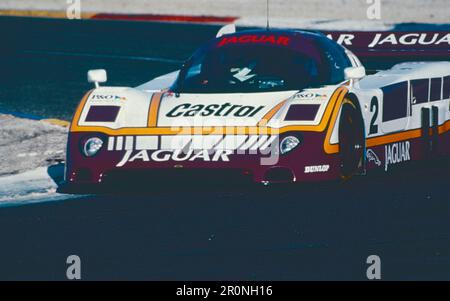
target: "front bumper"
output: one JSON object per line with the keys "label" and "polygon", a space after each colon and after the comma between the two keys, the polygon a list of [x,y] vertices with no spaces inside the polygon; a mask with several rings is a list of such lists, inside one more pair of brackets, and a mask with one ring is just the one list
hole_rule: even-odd
{"label": "front bumper", "polygon": [[[70,133],[68,145],[66,173],[65,181],[67,185],[116,185],[121,184],[127,188],[130,184],[157,186],[162,184],[199,183],[211,184],[215,182],[232,184],[239,183],[275,183],[320,181],[339,178],[339,159],[337,154],[325,154],[324,145],[325,134],[318,132],[300,132],[284,133],[273,140],[270,149],[249,149],[243,152],[238,150],[228,151],[213,149],[181,151],[174,155],[174,150],[162,150],[164,146],[158,145],[158,149],[145,149],[143,141],[147,141],[147,147],[152,139],[137,137],[107,136],[101,133]],[[99,137],[104,141],[104,145],[97,155],[93,157],[85,157],[82,152],[83,142],[92,137]],[[292,151],[283,155],[279,155],[278,144],[284,137],[290,135],[301,135],[301,144]],[[311,170],[310,166],[327,166],[327,168]],[[162,138],[155,136],[154,141]]]}

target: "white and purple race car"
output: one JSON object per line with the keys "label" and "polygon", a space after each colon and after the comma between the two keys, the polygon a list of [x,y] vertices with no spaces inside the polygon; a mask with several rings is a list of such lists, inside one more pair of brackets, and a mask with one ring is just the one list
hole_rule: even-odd
{"label": "white and purple race car", "polygon": [[195,52],[180,70],[157,78],[137,87],[99,87],[99,83],[106,82],[106,73],[103,69],[90,71],[87,78],[97,86],[84,96],[73,118],[69,132],[65,191],[76,193],[85,188],[133,181],[133,177],[143,178],[149,187],[160,182],[176,185],[182,181],[208,182],[222,180],[230,182],[281,183],[317,181],[347,178],[377,168],[388,171],[395,165],[410,161],[450,155],[450,62],[408,62],[398,64],[387,70],[368,75],[359,60],[352,52],[320,33],[292,30],[257,30],[234,32],[225,30]]}

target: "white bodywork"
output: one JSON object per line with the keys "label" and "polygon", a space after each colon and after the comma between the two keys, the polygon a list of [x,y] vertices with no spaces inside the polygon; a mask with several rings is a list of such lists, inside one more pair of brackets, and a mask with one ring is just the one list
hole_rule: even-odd
{"label": "white bodywork", "polygon": [[[375,136],[387,133],[420,128],[421,124],[420,112],[422,108],[430,108],[433,106],[437,106],[439,110],[439,120],[438,125],[441,125],[450,119],[449,110],[449,95],[443,95],[444,89],[444,78],[450,76],[450,62],[411,62],[407,63],[401,63],[388,70],[379,72],[373,75],[367,76],[360,82],[359,89],[362,93],[373,90],[374,95],[380,97],[381,101],[383,100],[383,93],[381,88],[390,85],[398,83],[406,82],[408,86],[407,107],[409,116],[392,121],[383,122],[381,117],[383,114],[383,106],[380,106],[380,110],[379,115],[376,121],[381,125],[381,129],[380,133],[370,136]],[[415,80],[428,80],[428,102],[415,104],[411,84]],[[441,78],[440,93],[440,99],[435,101],[430,101],[431,87],[431,79]],[[362,103],[362,108],[365,108],[363,113],[366,117],[365,120],[370,122],[369,117],[374,116],[370,112],[370,100],[362,94],[359,98]]]}
{"label": "white bodywork", "polygon": [[[280,103],[284,102],[281,107],[271,119],[267,125],[274,128],[279,128],[292,125],[317,125],[321,120],[330,98],[337,88],[341,87],[343,83],[315,89],[306,89],[302,91],[294,91],[242,94],[183,94],[178,96],[170,92],[163,96],[158,113],[157,122],[157,127],[204,126],[257,126],[262,117]],[[354,80],[347,86],[349,94],[355,95],[359,102],[365,124],[366,137],[370,138],[421,127],[421,109],[437,106],[439,114],[438,124],[441,125],[450,119],[449,109],[450,95],[444,95],[444,79],[450,75],[450,62],[439,62],[415,63],[400,63],[388,70],[369,75],[360,80]],[[113,87],[101,87],[93,91],[82,111],[79,122],[79,126],[100,126],[114,129],[140,127],[147,127],[148,117],[148,111],[153,93],[165,90],[171,86],[177,78],[179,72],[175,71],[143,84],[135,88]],[[230,116],[198,116],[194,117],[182,116],[175,118],[168,118],[167,114],[180,104],[201,105],[205,106],[213,104],[221,105],[225,103],[232,105],[243,105],[263,108],[251,117],[237,118]],[[386,87],[404,82],[405,88],[405,99],[400,100],[406,105],[406,113],[404,117],[391,120],[383,120],[386,94],[382,91]],[[429,80],[429,87],[428,98],[431,93],[431,79],[441,79],[440,101],[428,101],[418,104],[414,104],[414,96],[412,92],[412,80]],[[114,122],[104,123],[86,122],[85,117],[91,105],[117,105],[121,107],[118,117]],[[308,121],[284,121],[289,108],[292,104],[316,104],[320,105],[316,118]],[[329,143],[334,144],[338,143],[338,127],[336,121]],[[347,52],[355,67],[361,66],[359,61],[352,53]],[[96,99],[96,95],[112,97],[110,99]],[[375,96],[377,100],[376,109],[372,102]]]}

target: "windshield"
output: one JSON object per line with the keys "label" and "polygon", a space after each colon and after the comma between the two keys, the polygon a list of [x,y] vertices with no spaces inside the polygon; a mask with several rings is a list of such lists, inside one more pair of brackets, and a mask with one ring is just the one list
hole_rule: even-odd
{"label": "windshield", "polygon": [[281,47],[270,45],[257,45],[247,44],[245,45],[234,45],[210,48],[193,56],[181,72],[177,84],[177,91],[187,93],[240,93],[263,92],[297,90],[321,84],[323,66],[317,53],[313,56],[288,47]]}

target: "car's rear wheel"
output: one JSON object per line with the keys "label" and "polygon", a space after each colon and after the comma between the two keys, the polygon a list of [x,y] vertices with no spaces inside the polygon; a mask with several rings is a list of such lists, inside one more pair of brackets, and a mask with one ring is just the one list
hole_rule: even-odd
{"label": "car's rear wheel", "polygon": [[358,105],[352,100],[345,98],[342,104],[340,120],[339,121],[339,144],[341,164],[341,178],[347,179],[362,171],[364,166],[364,156],[365,142],[364,125],[361,112]]}

